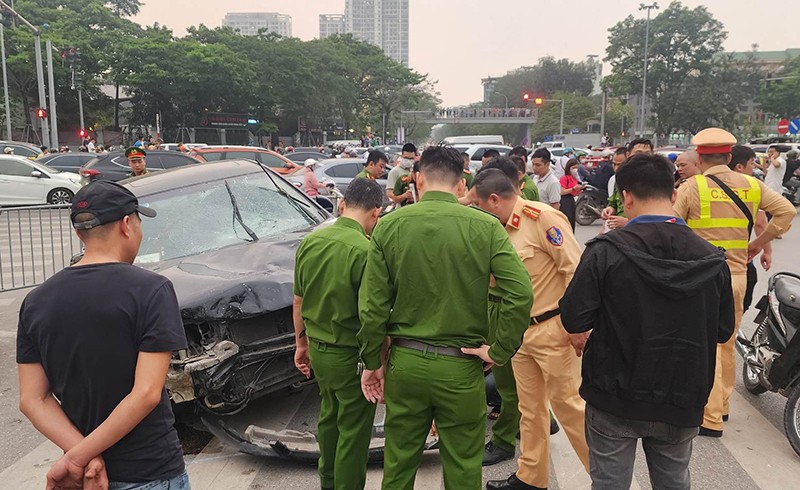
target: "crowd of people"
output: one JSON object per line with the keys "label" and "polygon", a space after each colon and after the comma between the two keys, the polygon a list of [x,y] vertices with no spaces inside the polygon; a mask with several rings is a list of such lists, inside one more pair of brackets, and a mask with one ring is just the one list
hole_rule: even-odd
{"label": "crowd of people", "polygon": [[503,108],[471,108],[456,107],[440,109],[435,115],[439,118],[531,118],[534,111],[530,108],[509,107]]}
{"label": "crowd of people", "polygon": [[[673,162],[656,154],[649,140],[634,140],[595,172],[607,175],[613,200],[604,212],[611,225],[581,251],[565,206],[581,188],[578,160],[568,157],[553,164],[548,149],[536,149],[530,156],[534,177],[527,176],[527,149],[514,149],[509,157],[487,152],[478,172],[471,171],[469,158],[450,147],[430,146],[419,155],[414,145],[406,144],[385,188],[375,182],[384,175],[389,157],[378,150],[368,153],[363,171],[346,189],[335,224],[308,233],[296,252],[293,288],[294,362],[301,374],[316,378],[321,397],[318,431],[320,484],[323,489],[364,489],[376,403],[386,404],[383,489],[412,489],[428,435],[437,434],[445,489],[481,489],[483,467],[514,457],[519,438],[518,469],[506,479],[487,482],[487,490],[525,490],[548,488],[550,439],[554,414],[597,490],[630,488],[638,440],[642,440],[653,487],[689,489],[692,442],[695,436],[722,437],[725,420],[738,415],[729,402],[734,383],[734,339],[745,308],[749,264],[789,229],[797,211],[779,194],[751,175],[756,155],[723,129],[709,128],[694,136],[695,151],[676,164],[681,177],[677,191]],[[160,275],[132,265],[142,239],[141,217],[157,219],[155,210],[141,206],[129,189],[100,180],[83,187],[73,198],[71,220],[86,249],[83,258],[31,292],[21,305],[17,338],[21,409],[35,427],[65,452],[48,473],[48,488],[159,488],[190,488],[164,382],[173,351],[187,346],[173,285]],[[500,410],[487,444],[487,372],[491,372]],[[139,145],[126,151],[133,172],[145,168],[146,149]],[[386,196],[398,209],[383,215]],[[760,226],[755,223],[760,210],[768,214]]]}

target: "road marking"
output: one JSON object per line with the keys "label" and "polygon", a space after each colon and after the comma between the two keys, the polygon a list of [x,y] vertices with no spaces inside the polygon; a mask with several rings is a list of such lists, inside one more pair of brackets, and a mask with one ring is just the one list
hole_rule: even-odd
{"label": "road marking", "polygon": [[262,458],[242,453],[231,447],[223,444],[220,440],[215,438],[196,456],[187,465],[187,470],[192,488],[196,490],[227,489],[245,489],[250,487],[264,463]]}
{"label": "road marking", "polygon": [[63,451],[50,441],[46,441],[40,445],[0,473],[0,481],[2,481],[3,488],[12,488],[18,490],[40,490],[45,487],[47,473],[53,464],[63,455]]}
{"label": "road marking", "polygon": [[[734,390],[731,395],[730,404],[734,407],[730,421],[725,423],[724,434],[721,441],[738,463],[761,488],[768,489],[787,488],[787,482],[796,481],[799,460],[789,445],[785,435],[779,431],[742,396]],[[779,444],[774,443],[781,440]]]}

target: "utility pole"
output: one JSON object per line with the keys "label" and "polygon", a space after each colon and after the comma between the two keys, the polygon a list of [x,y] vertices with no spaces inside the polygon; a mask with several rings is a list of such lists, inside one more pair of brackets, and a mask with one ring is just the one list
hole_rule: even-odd
{"label": "utility pole", "polygon": [[57,148],[59,145],[58,136],[57,113],[54,78],[52,49],[53,50],[52,42],[49,38],[46,42],[48,73],[49,99],[50,100],[49,113],[51,129],[51,148]]}
{"label": "utility pole", "polygon": [[0,21],[0,54],[2,57],[2,71],[4,91],[5,107],[5,118],[7,135],[6,136],[9,141],[13,140],[11,119],[10,106],[6,60],[5,42],[4,35],[4,25]]}
{"label": "utility pole", "polygon": [[657,2],[655,2],[650,5],[640,4],[639,10],[647,10],[646,32],[644,60],[642,97],[641,101],[640,136],[644,137],[645,123],[646,90],[647,86],[648,59],[649,37],[651,15],[651,10],[654,9],[658,10],[659,8]]}
{"label": "utility pole", "polygon": [[[40,107],[45,109],[47,108],[46,101],[44,81],[44,76],[42,63],[41,42],[41,34],[40,30],[29,22],[4,1],[0,0],[0,7],[11,14],[15,20],[18,19],[29,28],[34,35],[34,40],[39,98]],[[46,119],[42,119],[42,144],[50,148],[49,126]]]}

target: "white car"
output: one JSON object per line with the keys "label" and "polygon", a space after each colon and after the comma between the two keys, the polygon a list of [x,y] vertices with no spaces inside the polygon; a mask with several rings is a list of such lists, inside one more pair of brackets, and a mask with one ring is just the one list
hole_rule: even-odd
{"label": "white car", "polygon": [[512,149],[512,147],[504,145],[488,144],[475,144],[471,145],[455,144],[451,146],[460,153],[467,153],[470,158],[470,167],[474,172],[481,168],[481,161],[484,153],[488,150],[493,149],[498,151],[501,156],[507,156]]}
{"label": "white car", "polygon": [[58,204],[69,204],[73,196],[81,187],[79,174],[70,172],[62,172],[30,160],[22,156],[2,155],[0,159],[0,206]]}

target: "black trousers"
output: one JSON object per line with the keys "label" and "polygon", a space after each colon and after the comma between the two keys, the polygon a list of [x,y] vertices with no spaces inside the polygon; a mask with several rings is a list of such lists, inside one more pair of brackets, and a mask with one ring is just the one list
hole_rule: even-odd
{"label": "black trousers", "polygon": [[747,283],[746,290],[744,298],[744,307],[743,311],[747,311],[752,303],[754,288],[757,283],[758,278],[756,268],[753,262],[749,262],[747,266],[747,271],[746,275],[747,279]]}
{"label": "black trousers", "polygon": [[575,198],[571,195],[565,195],[561,197],[560,205],[560,209],[567,217],[574,233],[576,226],[576,205]]}

